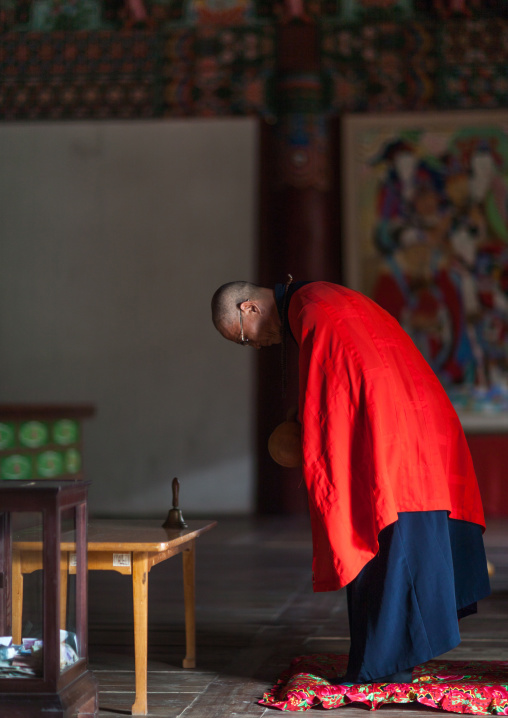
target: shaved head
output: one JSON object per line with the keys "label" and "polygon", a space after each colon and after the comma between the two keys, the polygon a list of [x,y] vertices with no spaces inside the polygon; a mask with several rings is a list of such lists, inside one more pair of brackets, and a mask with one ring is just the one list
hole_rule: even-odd
{"label": "shaved head", "polygon": [[216,328],[220,331],[221,328],[229,327],[238,320],[238,309],[241,303],[249,299],[257,299],[260,297],[262,288],[258,285],[244,281],[237,281],[223,284],[213,295],[211,304],[212,312],[212,320]]}
{"label": "shaved head", "polygon": [[244,281],[236,281],[222,285],[214,294],[212,300],[212,320],[217,330],[221,333],[223,337],[235,343],[258,349],[262,347],[280,343],[282,338],[281,329],[281,322],[278,312],[274,290]]}

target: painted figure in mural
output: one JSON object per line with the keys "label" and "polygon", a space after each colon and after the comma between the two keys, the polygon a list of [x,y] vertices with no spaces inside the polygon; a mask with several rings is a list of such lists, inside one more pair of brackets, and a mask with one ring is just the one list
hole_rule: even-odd
{"label": "painted figure in mural", "polygon": [[508,188],[505,179],[501,176],[499,169],[502,165],[502,158],[484,141],[480,141],[472,154],[470,161],[470,196],[473,206],[484,208],[489,229],[493,235],[500,240],[508,243]]}
{"label": "painted figure in mural", "polygon": [[260,348],[294,339],[299,347],[299,396],[298,419],[301,424],[302,470],[308,491],[313,543],[313,590],[329,591],[347,587],[351,644],[347,673],[337,678],[338,683],[409,682],[414,666],[450,650],[460,642],[458,618],[477,611],[476,602],[490,593],[482,535],[484,517],[472,462],[460,422],[440,382],[409,337],[394,318],[373,301],[359,293],[329,282],[289,282],[272,289],[238,281],[221,286],[212,298],[212,319],[220,334],[236,344]]}
{"label": "painted figure in mural", "polygon": [[[508,266],[499,267],[499,263],[505,261],[508,238],[508,184],[503,172],[507,167],[507,148],[501,151],[499,142],[469,135],[453,137],[441,155],[426,154],[423,145],[400,138],[388,140],[371,162],[383,172],[378,187],[374,244],[381,260],[372,296],[396,318],[411,336],[445,386],[466,385],[488,393],[508,384],[505,359],[508,354],[508,295],[497,279]],[[485,262],[485,255],[494,255],[498,260],[493,263]],[[487,267],[497,263],[497,271],[487,271]]]}
{"label": "painted figure in mural", "polygon": [[471,378],[468,374],[474,373],[474,356],[465,329],[465,317],[459,293],[447,270],[448,255],[445,247],[452,220],[451,214],[444,198],[444,175],[440,170],[419,159],[411,145],[406,142],[390,142],[374,160],[373,164],[386,163],[385,179],[379,185],[377,217],[374,242],[382,258],[378,276],[373,292],[373,298],[393,315],[410,335],[433,369],[453,382]]}
{"label": "painted figure in mural", "polygon": [[447,168],[446,198],[450,205],[452,213],[452,223],[449,235],[449,274],[459,290],[466,321],[466,329],[475,358],[475,385],[481,389],[495,391],[507,383],[505,358],[508,347],[506,340],[508,325],[508,296],[499,279],[507,267],[508,213],[506,181],[502,175],[503,159],[494,142],[473,138],[458,141],[450,147],[452,159]]}

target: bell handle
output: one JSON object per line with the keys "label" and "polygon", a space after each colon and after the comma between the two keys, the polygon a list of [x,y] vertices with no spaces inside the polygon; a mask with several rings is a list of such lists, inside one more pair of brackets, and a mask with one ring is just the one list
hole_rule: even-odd
{"label": "bell handle", "polygon": [[178,508],[179,496],[179,483],[178,478],[175,477],[172,482],[172,496],[173,508]]}

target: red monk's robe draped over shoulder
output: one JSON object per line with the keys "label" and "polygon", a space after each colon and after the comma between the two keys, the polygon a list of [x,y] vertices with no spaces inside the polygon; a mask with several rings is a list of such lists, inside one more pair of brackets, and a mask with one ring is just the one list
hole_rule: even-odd
{"label": "red monk's robe draped over shoulder", "polygon": [[448,510],[450,517],[484,525],[482,505],[472,462],[461,424],[441,384],[410,338],[393,317],[371,300],[359,293],[331,283],[315,282],[298,289],[291,298],[288,315],[291,330],[300,348],[299,367],[300,380],[299,415],[302,423],[303,471],[308,490],[314,550],[313,569],[315,591],[336,590],[351,582],[378,550],[378,533],[398,519],[398,512]]}

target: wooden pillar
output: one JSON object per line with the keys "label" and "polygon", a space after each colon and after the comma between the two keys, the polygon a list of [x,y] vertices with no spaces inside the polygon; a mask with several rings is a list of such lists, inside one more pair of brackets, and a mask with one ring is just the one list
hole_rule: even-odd
{"label": "wooden pillar", "polygon": [[[277,121],[271,124],[263,122],[261,128],[260,155],[260,212],[258,268],[258,282],[264,286],[272,286],[278,282],[285,282],[288,272],[296,280],[321,280],[338,281],[340,275],[339,258],[339,239],[335,230],[337,212],[333,202],[335,185],[332,169],[329,124],[323,109],[322,86],[319,65],[317,28],[314,24],[294,23],[281,26],[279,32],[279,51],[276,93],[277,101]],[[258,513],[300,513],[306,511],[307,503],[301,471],[284,469],[276,465],[267,453],[267,440],[273,428],[285,418],[287,408],[298,403],[297,351],[290,338],[288,342],[288,384],[286,399],[282,399],[280,346],[260,351],[258,357],[257,397],[258,481],[257,503]]]}

